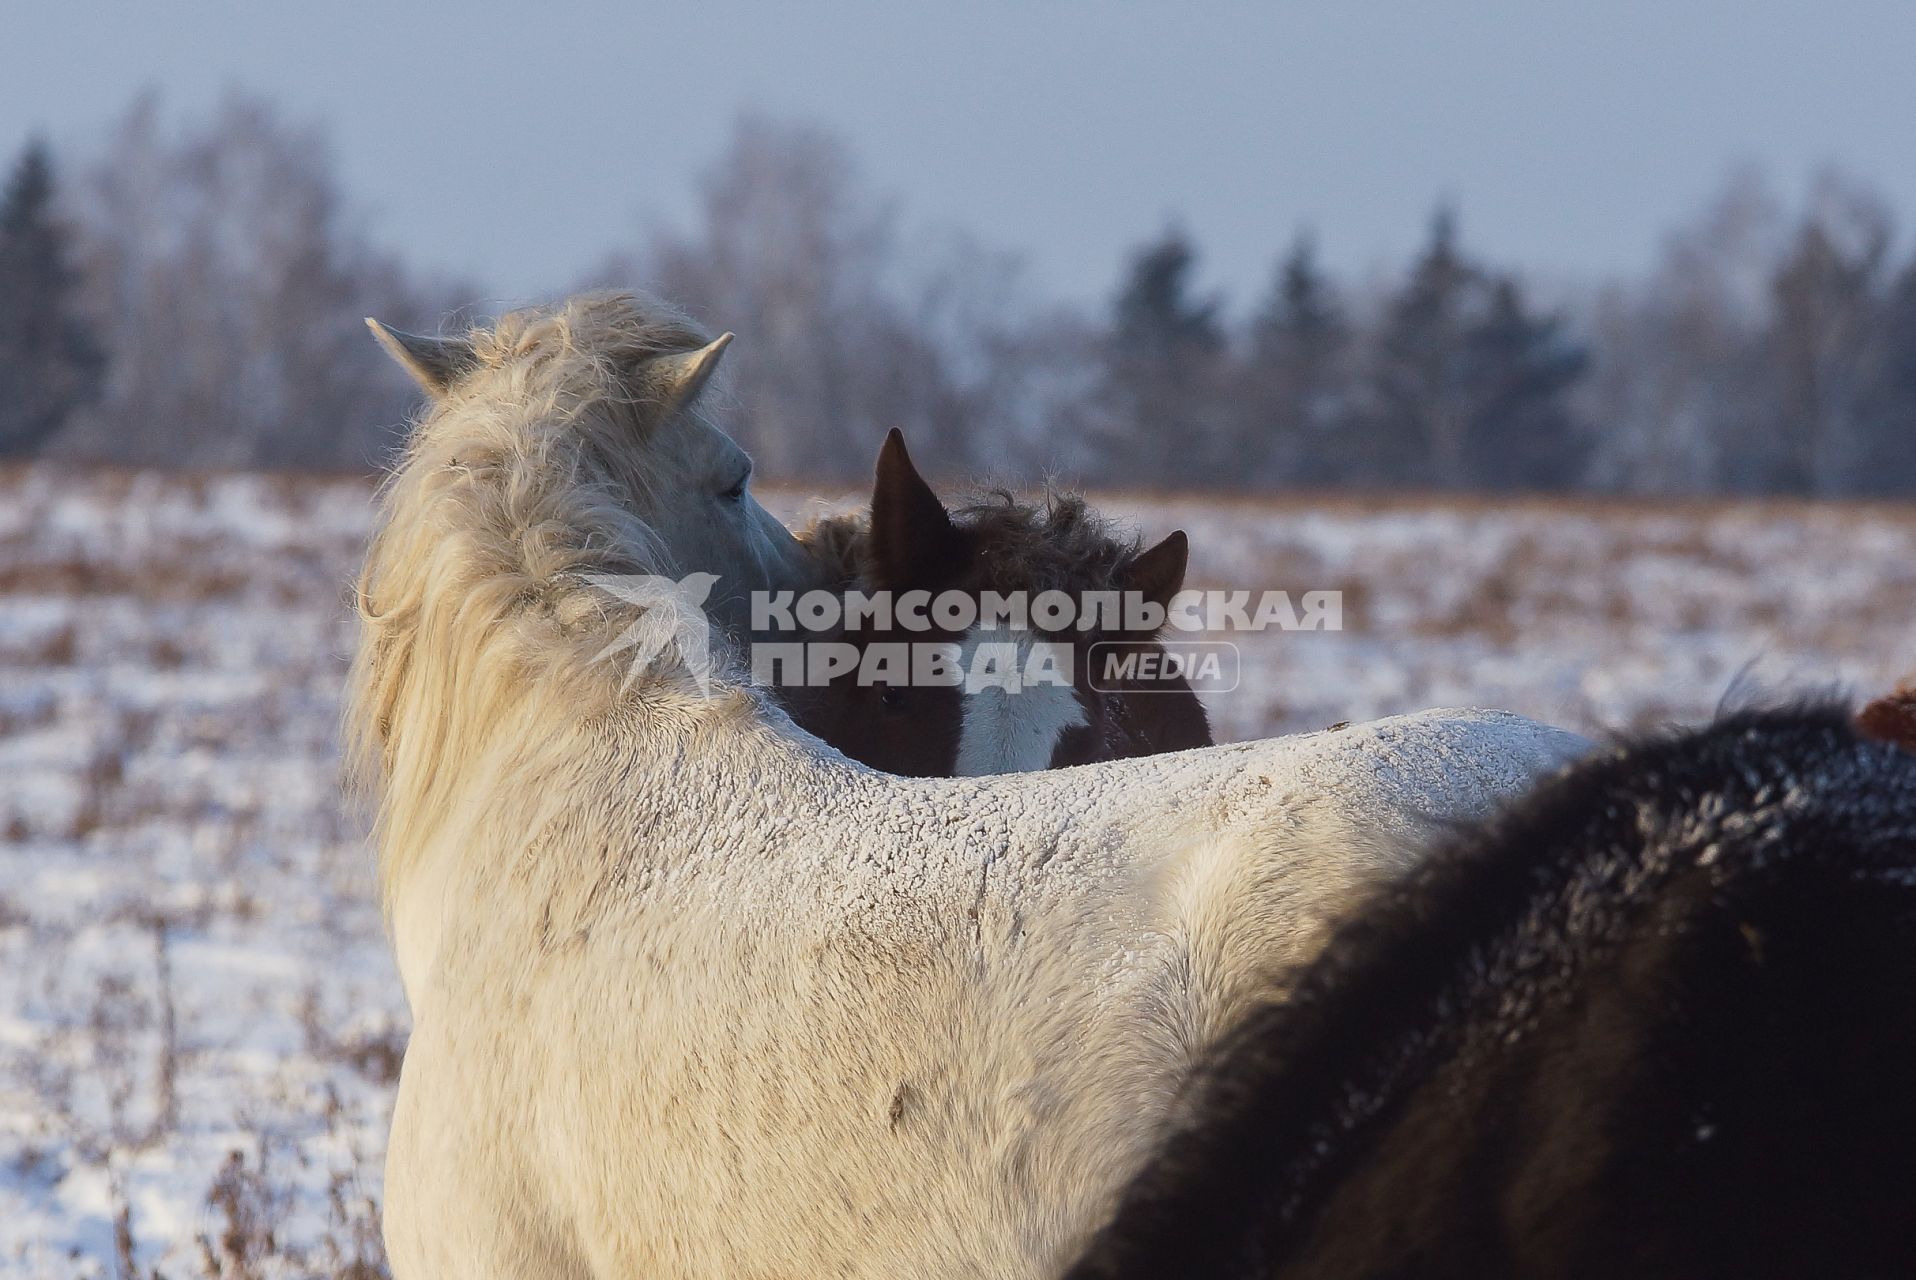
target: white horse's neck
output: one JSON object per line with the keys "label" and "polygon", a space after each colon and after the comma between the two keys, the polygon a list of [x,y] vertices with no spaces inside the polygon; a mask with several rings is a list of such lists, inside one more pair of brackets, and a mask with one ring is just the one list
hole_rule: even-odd
{"label": "white horse's neck", "polygon": [[[639,690],[625,709],[588,724],[555,716],[539,742],[520,721],[500,724],[496,740],[473,753],[474,770],[442,809],[443,819],[392,872],[386,886],[394,943],[405,993],[415,1006],[433,975],[449,904],[480,877],[528,873],[524,859],[540,859],[532,878],[551,883],[585,885],[602,869],[579,863],[580,857],[610,849],[652,859],[710,838],[710,825],[738,805],[741,778],[751,778],[751,792],[776,813],[817,816],[839,805],[855,819],[865,793],[882,791],[890,779],[857,765],[798,729],[771,703],[743,690],[719,686],[710,698]],[[597,798],[582,809],[579,796]],[[565,839],[543,838],[564,830]]]}

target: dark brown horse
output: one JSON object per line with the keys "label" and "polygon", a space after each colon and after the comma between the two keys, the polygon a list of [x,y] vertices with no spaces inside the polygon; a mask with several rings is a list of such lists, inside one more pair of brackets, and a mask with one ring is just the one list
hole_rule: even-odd
{"label": "dark brown horse", "polygon": [[[1123,617],[1082,609],[1067,623],[1049,628],[1034,615],[1025,627],[943,626],[933,610],[925,630],[910,629],[896,612],[882,625],[842,629],[829,639],[858,650],[860,665],[817,688],[782,689],[780,694],[798,723],[853,758],[892,773],[920,776],[977,775],[1058,767],[1210,745],[1213,740],[1202,704],[1182,674],[1151,679],[1137,666],[1106,665],[1106,654],[1136,650],[1163,653],[1157,627],[1126,628]],[[982,607],[990,595],[1031,600],[1048,591],[1082,602],[1096,593],[1127,593],[1161,611],[1182,586],[1189,549],[1184,533],[1174,532],[1150,548],[1116,533],[1077,496],[1052,494],[1039,504],[1025,504],[1004,491],[949,511],[914,467],[899,431],[892,431],[879,452],[868,520],[827,518],[807,534],[816,553],[841,565],[840,589],[887,593],[894,603],[921,591],[928,600],[953,592]],[[915,680],[907,667],[872,679],[873,657],[906,646],[936,646],[946,651],[962,671],[975,671],[996,652],[1022,673],[1043,661],[1055,680],[977,686]]]}
{"label": "dark brown horse", "polygon": [[1916,1256],[1916,756],[1860,736],[1841,711],[1748,712],[1702,730],[1603,750],[1540,786],[1487,826],[1455,833],[1343,927],[1286,1004],[1253,1017],[1221,1051],[1186,1099],[1183,1119],[1068,1280],[1346,1280],[1353,1277],[1720,1280],[1910,1276]]}

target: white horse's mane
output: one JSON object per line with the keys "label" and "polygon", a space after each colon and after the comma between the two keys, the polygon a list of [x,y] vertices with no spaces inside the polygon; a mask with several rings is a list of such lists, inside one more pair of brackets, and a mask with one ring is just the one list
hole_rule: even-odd
{"label": "white horse's mane", "polygon": [[[344,738],[351,781],[374,807],[383,892],[389,903],[397,862],[445,817],[455,782],[474,767],[473,753],[496,740],[501,722],[592,720],[628,697],[670,704],[679,714],[714,714],[748,696],[726,685],[708,699],[691,696],[677,670],[654,674],[633,689],[624,664],[593,661],[633,609],[584,583],[585,574],[677,574],[669,551],[633,506],[650,482],[639,454],[672,405],[658,358],[700,349],[708,337],[674,309],[640,294],[598,293],[512,314],[468,334],[474,364],[417,422],[403,459],[379,494],[380,518],[355,595],[363,634],[349,677]],[[542,735],[529,723],[522,741]]]}

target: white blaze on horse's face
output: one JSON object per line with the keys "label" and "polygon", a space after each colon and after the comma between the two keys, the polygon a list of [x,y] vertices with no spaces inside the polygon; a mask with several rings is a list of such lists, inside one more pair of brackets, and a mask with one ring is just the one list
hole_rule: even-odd
{"label": "white blaze on horse's face", "polygon": [[977,673],[980,661],[988,659],[1013,682],[1020,681],[1033,667],[1033,658],[1050,658],[1052,667],[1064,673],[1064,683],[985,684],[965,693],[955,771],[956,776],[973,776],[1049,769],[1060,738],[1067,730],[1089,724],[1072,682],[1070,655],[1056,642],[1041,639],[1031,633],[979,627],[967,634],[960,648],[960,668],[967,673]]}

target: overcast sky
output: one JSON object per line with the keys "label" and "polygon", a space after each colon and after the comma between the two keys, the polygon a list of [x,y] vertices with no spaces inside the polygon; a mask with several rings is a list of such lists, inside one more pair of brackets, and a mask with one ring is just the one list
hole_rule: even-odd
{"label": "overcast sky", "polygon": [[1880,185],[1907,218],[1916,211],[1916,4],[1906,0],[1400,0],[1330,0],[1315,4],[1095,3],[600,2],[351,0],[10,4],[0,25],[0,145],[39,128],[68,150],[94,145],[139,87],[158,86],[173,114],[200,112],[237,83],[328,124],[346,185],[378,236],[423,263],[474,276],[508,299],[559,289],[646,217],[677,218],[742,106],[824,123],[851,142],[868,180],[920,220],[960,224],[1025,253],[1040,287],[1079,299],[1108,295],[1124,251],[1176,216],[1200,242],[1207,278],[1242,297],[1262,288],[1275,253],[1300,225],[1313,226],[1332,265],[1362,272],[1411,251],[1434,201],[1453,199],[1471,245],[1549,276],[1586,276],[1642,268],[1672,224],[1696,212],[1737,162],[1757,161],[1792,195],[1828,160]]}

